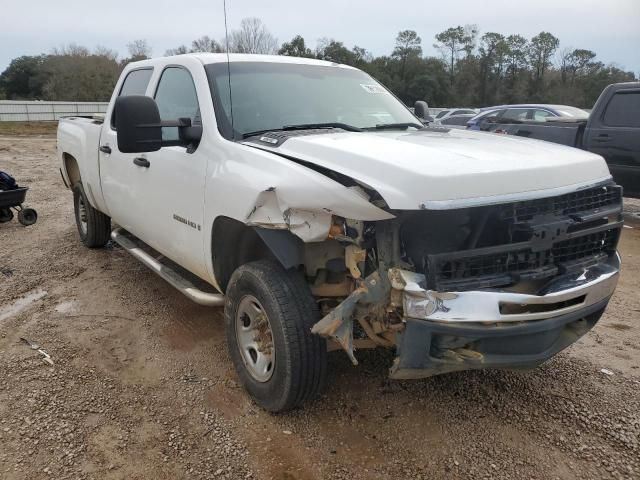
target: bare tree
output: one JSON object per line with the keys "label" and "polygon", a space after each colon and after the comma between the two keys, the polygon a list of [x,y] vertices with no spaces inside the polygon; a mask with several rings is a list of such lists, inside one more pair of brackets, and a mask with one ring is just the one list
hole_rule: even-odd
{"label": "bare tree", "polygon": [[229,46],[230,51],[240,53],[267,54],[275,54],[278,49],[278,41],[268,30],[259,18],[246,18],[241,21],[240,28],[231,32],[229,38],[230,45]]}
{"label": "bare tree", "polygon": [[166,50],[164,54],[164,56],[168,56],[181,55],[189,53],[189,52],[188,48],[184,45],[183,45],[178,46],[178,47]]}
{"label": "bare tree", "polygon": [[83,46],[78,45],[74,43],[71,43],[67,45],[63,45],[60,47],[56,47],[52,49],[52,55],[57,56],[67,56],[82,57],[86,57],[90,55],[89,49]]}
{"label": "bare tree", "polygon": [[116,51],[100,45],[97,45],[93,51],[93,55],[104,57],[111,60],[116,61],[117,61],[118,57],[118,53]]}
{"label": "bare tree", "polygon": [[140,39],[130,42],[127,46],[128,50],[131,57],[136,60],[150,58],[152,50],[146,39]]}
{"label": "bare tree", "polygon": [[206,35],[192,41],[191,52],[201,52],[216,53],[220,53],[224,51],[222,45],[215,40]]}

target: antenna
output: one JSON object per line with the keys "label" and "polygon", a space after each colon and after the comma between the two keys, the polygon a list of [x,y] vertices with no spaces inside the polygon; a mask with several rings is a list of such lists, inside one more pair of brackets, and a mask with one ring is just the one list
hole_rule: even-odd
{"label": "antenna", "polygon": [[229,39],[227,21],[227,17],[226,0],[223,0],[224,19],[225,29],[225,36],[226,48],[227,62],[228,80],[230,107],[232,134],[232,139],[235,140],[234,118],[233,111],[232,93],[231,84],[230,62],[229,45]]}

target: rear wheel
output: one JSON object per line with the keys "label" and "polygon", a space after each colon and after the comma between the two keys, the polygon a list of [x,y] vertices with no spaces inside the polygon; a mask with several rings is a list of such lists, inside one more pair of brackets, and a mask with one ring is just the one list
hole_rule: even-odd
{"label": "rear wheel", "polygon": [[311,333],[311,327],[319,318],[317,306],[302,275],[297,272],[286,271],[279,265],[270,261],[257,261],[239,267],[232,276],[227,289],[225,311],[227,341],[230,354],[241,383],[259,405],[269,411],[276,412],[288,410],[317,395],[324,385],[326,373],[327,349],[325,340]]}
{"label": "rear wheel", "polygon": [[78,230],[82,243],[89,248],[95,248],[104,247],[110,239],[111,224],[110,217],[93,208],[88,201],[81,183],[77,183],[73,187],[75,217]]}
{"label": "rear wheel", "polygon": [[20,210],[18,214],[18,219],[21,224],[25,226],[29,226],[35,224],[38,218],[37,213],[34,209],[30,208],[26,208]]}

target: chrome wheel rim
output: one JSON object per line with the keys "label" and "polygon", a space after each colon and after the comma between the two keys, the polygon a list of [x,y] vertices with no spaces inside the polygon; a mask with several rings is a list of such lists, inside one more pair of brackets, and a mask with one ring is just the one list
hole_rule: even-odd
{"label": "chrome wheel rim", "polygon": [[83,235],[86,235],[88,227],[87,224],[87,210],[82,196],[80,195],[78,199],[78,215],[79,225]]}
{"label": "chrome wheel rim", "polygon": [[258,300],[253,295],[246,295],[241,299],[236,313],[235,326],[237,343],[245,366],[250,375],[257,381],[263,383],[268,381],[273,374],[275,363],[275,351],[270,321],[264,309]]}

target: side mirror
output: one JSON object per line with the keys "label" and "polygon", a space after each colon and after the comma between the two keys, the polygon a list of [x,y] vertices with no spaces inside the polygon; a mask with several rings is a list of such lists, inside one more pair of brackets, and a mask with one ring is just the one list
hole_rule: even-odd
{"label": "side mirror", "polygon": [[423,101],[416,101],[414,105],[414,112],[417,117],[424,123],[430,123],[434,121],[434,119],[429,113],[428,106],[427,102]]}
{"label": "side mirror", "polygon": [[201,140],[203,131],[202,125],[192,125],[191,118],[185,117],[187,118],[181,118],[178,120],[179,136],[180,141],[186,144],[197,144]]}
{"label": "side mirror", "polygon": [[132,95],[118,97],[114,105],[115,125],[117,133],[118,149],[124,153],[141,153],[158,151],[162,146],[162,130],[159,110],[154,99],[146,96]]}

